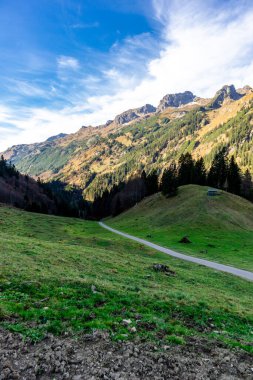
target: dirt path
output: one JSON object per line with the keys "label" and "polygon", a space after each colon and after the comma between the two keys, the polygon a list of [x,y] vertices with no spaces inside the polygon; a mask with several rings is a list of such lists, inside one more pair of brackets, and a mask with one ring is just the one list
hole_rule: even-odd
{"label": "dirt path", "polygon": [[133,240],[139,243],[147,246],[156,250],[177,258],[187,261],[191,262],[211,268],[220,271],[232,274],[240,277],[247,280],[253,281],[253,272],[248,271],[225,265],[199,258],[179,253],[167,248],[158,245],[137,237],[133,236],[112,228],[108,226],[103,222],[99,222],[100,226],[112,232],[122,236],[129,239]]}

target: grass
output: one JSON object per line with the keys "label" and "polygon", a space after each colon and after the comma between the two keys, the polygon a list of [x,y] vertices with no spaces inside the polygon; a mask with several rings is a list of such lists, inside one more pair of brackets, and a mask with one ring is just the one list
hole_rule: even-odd
{"label": "grass", "polygon": [[[190,185],[179,188],[178,196],[171,198],[166,198],[159,193],[147,198],[131,209],[115,218],[108,220],[108,225],[137,236],[170,248],[202,258],[238,267],[246,270],[253,271],[253,204],[242,198],[225,192],[221,196],[207,197],[207,188],[195,185]],[[189,237],[191,244],[178,243],[184,235]]]}
{"label": "grass", "polygon": [[[2,206],[0,210],[0,262],[0,323],[7,329],[19,332],[36,340],[40,339],[48,332],[59,334],[68,331],[77,334],[95,329],[105,329],[110,332],[112,339],[120,340],[136,338],[174,344],[183,344],[187,337],[194,336],[219,339],[231,346],[239,346],[252,353],[253,331],[252,298],[253,284],[244,280],[171,258],[113,234],[101,228],[94,222],[29,213],[19,210]],[[175,277],[153,271],[152,265],[157,262],[165,264],[175,271]],[[138,332],[132,332],[122,323],[123,319],[131,319],[131,326],[136,328]]]}

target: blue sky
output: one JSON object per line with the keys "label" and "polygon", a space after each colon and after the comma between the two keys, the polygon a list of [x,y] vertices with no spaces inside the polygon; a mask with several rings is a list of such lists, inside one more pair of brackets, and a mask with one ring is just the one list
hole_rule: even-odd
{"label": "blue sky", "polygon": [[2,150],[14,144],[41,141],[52,135],[62,132],[70,133],[76,131],[83,125],[97,125],[105,122],[126,109],[148,103],[156,105],[165,93],[190,90],[201,96],[212,96],[215,91],[224,84],[234,83],[238,87],[247,84],[252,85],[253,63],[253,6],[250,0],[208,0],[204,2],[199,0],[92,0],[0,0],[0,77],[1,81],[0,104],[0,149]]}

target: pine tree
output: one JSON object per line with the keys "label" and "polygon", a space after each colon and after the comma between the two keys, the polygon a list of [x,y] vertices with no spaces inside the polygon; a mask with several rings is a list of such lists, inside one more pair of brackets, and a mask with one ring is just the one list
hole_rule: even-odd
{"label": "pine tree", "polygon": [[114,218],[116,216],[119,215],[122,210],[120,196],[119,194],[116,194],[113,199],[112,202],[111,209],[111,213]]}
{"label": "pine tree", "polygon": [[253,187],[252,178],[250,173],[248,169],[247,169],[242,177],[241,190],[241,195],[247,199],[252,201],[253,199]]}
{"label": "pine tree", "polygon": [[4,175],[6,171],[6,165],[7,167],[6,163],[6,160],[5,160],[3,155],[1,155],[0,166],[0,176],[4,176]]}
{"label": "pine tree", "polygon": [[167,196],[167,197],[176,195],[177,193],[178,184],[177,183],[177,172],[175,163],[172,163],[169,168],[164,170],[161,181],[161,191],[163,195]]}
{"label": "pine tree", "polygon": [[240,195],[241,189],[241,179],[240,170],[235,160],[234,156],[233,155],[230,159],[227,172],[228,191],[234,194]]}
{"label": "pine tree", "polygon": [[212,162],[211,167],[208,174],[208,185],[221,189],[224,189],[224,187],[227,177],[227,154],[226,149],[223,148],[216,154]]}
{"label": "pine tree", "polygon": [[178,166],[179,164],[178,171],[178,185],[180,186],[188,184],[193,183],[193,182],[194,162],[190,153],[185,153],[187,154],[182,154],[179,159]]}
{"label": "pine tree", "polygon": [[158,175],[156,171],[154,170],[152,170],[146,177],[146,191],[148,196],[153,194],[157,193],[159,189],[158,180]]}
{"label": "pine tree", "polygon": [[194,166],[193,181],[194,184],[203,185],[207,184],[206,183],[206,169],[205,167],[203,158],[201,157],[196,161]]}

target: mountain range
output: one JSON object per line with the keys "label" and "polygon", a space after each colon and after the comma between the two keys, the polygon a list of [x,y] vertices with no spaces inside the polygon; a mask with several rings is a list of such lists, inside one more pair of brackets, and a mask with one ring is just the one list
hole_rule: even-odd
{"label": "mountain range", "polygon": [[207,167],[217,151],[225,146],[230,155],[234,155],[238,163],[243,170],[248,169],[253,173],[253,151],[252,147],[253,129],[253,91],[251,87],[247,86],[237,90],[233,85],[225,85],[210,99],[201,98],[188,91],[181,93],[164,95],[157,107],[149,104],[133,109],[127,110],[104,124],[96,127],[84,126],[74,134],[62,134],[52,137],[41,143],[15,145],[3,152],[4,157],[15,165],[22,172],[46,181],[57,179],[82,188],[86,199],[90,200],[115,184],[137,172],[144,169],[148,172],[154,168],[161,170],[173,160],[177,160],[182,153],[191,152],[194,158],[203,156]]}

